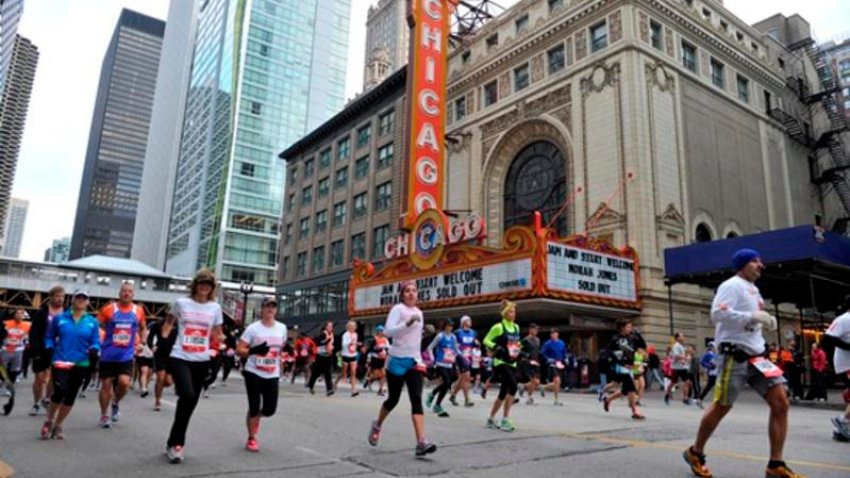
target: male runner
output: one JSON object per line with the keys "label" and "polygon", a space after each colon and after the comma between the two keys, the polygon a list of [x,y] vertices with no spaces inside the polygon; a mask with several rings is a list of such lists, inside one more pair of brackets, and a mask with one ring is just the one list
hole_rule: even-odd
{"label": "male runner", "polygon": [[789,469],[783,460],[783,450],[788,428],[789,401],[783,386],[786,382],[780,369],[764,358],[765,344],[761,329],[776,330],[777,324],[776,319],[764,310],[764,302],[754,282],[760,278],[764,266],[757,251],[750,249],[741,249],[733,255],[732,262],[736,275],[722,283],[718,289],[712,305],[711,318],[715,325],[715,341],[718,345],[718,364],[720,368],[713,402],[704,413],[694,444],[683,451],[683,458],[697,477],[712,477],[705,463],[704,447],[719,424],[731,409],[734,402],[746,383],[763,397],[770,407],[769,429],[770,457],[765,473],[766,478],[805,478]]}
{"label": "male runner", "polygon": [[559,395],[561,384],[561,375],[564,371],[566,367],[567,355],[567,349],[566,345],[559,337],[559,331],[553,328],[550,332],[550,339],[545,342],[540,350],[540,355],[547,361],[547,370],[549,383],[545,388],[554,392],[554,406],[563,406],[563,402],[559,402]]}
{"label": "male runner", "polygon": [[[449,400],[453,405],[457,406],[456,396],[458,391],[462,391],[464,396],[464,406],[469,407],[474,406],[474,403],[470,400],[469,395],[471,384],[471,370],[474,364],[474,351],[476,347],[477,337],[477,333],[472,327],[472,321],[470,317],[466,315],[460,318],[461,328],[454,333],[457,337],[462,359],[456,362],[460,376],[450,395]],[[479,348],[478,359],[480,365],[480,350]]]}
{"label": "male runner", "polygon": [[[824,336],[824,343],[834,346],[833,362],[836,374],[847,374],[847,379],[848,387],[850,387],[850,295],[845,296],[843,305],[845,313],[835,318]],[[836,417],[832,418],[833,430],[833,438],[839,441],[850,441],[850,403],[848,403],[844,414]]]}
{"label": "male runner", "polygon": [[540,341],[538,336],[539,328],[536,323],[531,323],[528,329],[528,335],[522,339],[521,344],[520,375],[519,382],[524,385],[524,391],[528,392],[527,405],[534,405],[533,395],[540,383],[540,365],[539,361]]}
{"label": "male runner", "polygon": [[683,404],[690,404],[690,390],[691,386],[690,369],[690,361],[684,343],[685,337],[683,333],[677,332],[674,336],[675,342],[671,350],[673,375],[665,391],[664,402],[669,405],[672,394],[673,387],[680,381],[685,384],[682,388]]}
{"label": "male runner", "polygon": [[310,369],[317,353],[316,343],[307,334],[302,332],[298,338],[294,341],[295,365],[291,377],[290,383],[294,384],[297,375],[302,374],[304,375],[305,386],[307,386],[310,376]]}
{"label": "male runner", "polygon": [[[101,411],[100,426],[109,429],[113,423],[118,422],[120,415],[119,403],[128,391],[133,373],[133,360],[136,348],[141,346],[141,336],[145,329],[145,313],[143,308],[133,303],[134,287],[131,282],[124,282],[119,289],[119,300],[102,308],[99,315],[99,321],[105,333],[99,364],[99,374],[101,382],[99,397]],[[111,402],[111,417],[106,413]]]}
{"label": "male runner", "polygon": [[48,399],[53,393],[53,385],[51,379],[52,349],[45,347],[45,341],[48,330],[55,317],[62,315],[65,298],[65,289],[61,286],[55,286],[48,291],[48,300],[33,316],[28,342],[32,359],[32,366],[34,374],[33,387],[34,404],[29,414],[33,416],[37,415],[41,407],[47,409],[51,403]]}

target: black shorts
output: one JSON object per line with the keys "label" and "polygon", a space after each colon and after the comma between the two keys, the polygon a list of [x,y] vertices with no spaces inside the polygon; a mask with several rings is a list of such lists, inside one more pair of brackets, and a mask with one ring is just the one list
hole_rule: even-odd
{"label": "black shorts", "polygon": [[371,370],[379,370],[384,368],[386,361],[386,359],[376,358],[371,358],[370,361],[370,366]]}
{"label": "black shorts", "polygon": [[456,362],[457,369],[459,373],[465,373],[470,371],[470,367],[469,363],[466,358],[461,357],[460,356]]}
{"label": "black shorts", "polygon": [[99,374],[100,378],[116,378],[122,375],[133,376],[133,361],[121,362],[106,362],[101,360],[99,364]]}
{"label": "black shorts", "polygon": [[678,382],[679,380],[684,381],[690,381],[691,377],[691,373],[687,370],[673,370],[673,375],[672,379],[674,382]]}
{"label": "black shorts", "polygon": [[32,368],[34,373],[39,373],[50,370],[52,363],[52,353],[46,350],[44,350],[40,358],[32,360]]}
{"label": "black shorts", "polygon": [[476,377],[480,375],[481,375],[481,370],[483,370],[479,367],[477,368],[470,368],[470,377]]}
{"label": "black shorts", "polygon": [[533,365],[527,362],[524,362],[519,365],[518,383],[527,383],[531,381],[536,378],[540,378],[540,369],[539,365]]}
{"label": "black shorts", "polygon": [[152,368],[153,366],[153,358],[151,357],[143,357],[137,356],[135,360],[139,367],[147,367]]}
{"label": "black shorts", "polygon": [[356,356],[350,356],[352,357],[345,356],[341,356],[342,360],[342,362],[347,364],[351,363],[356,362],[357,358]]}
{"label": "black shorts", "polygon": [[170,358],[167,356],[159,356],[155,355],[153,361],[153,366],[156,373],[163,371],[170,374],[168,367]]}
{"label": "black shorts", "polygon": [[615,374],[611,380],[612,381],[621,384],[621,393],[626,396],[628,393],[637,391],[635,384],[634,377],[630,374]]}

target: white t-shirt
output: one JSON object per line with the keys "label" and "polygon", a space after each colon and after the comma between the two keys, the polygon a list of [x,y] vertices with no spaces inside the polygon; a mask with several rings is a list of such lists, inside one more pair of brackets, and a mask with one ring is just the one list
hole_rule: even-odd
{"label": "white t-shirt", "polygon": [[342,349],[340,353],[344,357],[355,357],[357,354],[358,341],[358,337],[356,332],[349,332],[347,331],[342,334]]}
{"label": "white t-shirt", "polygon": [[687,361],[686,352],[684,346],[677,342],[672,346],[671,352],[671,356],[673,359],[672,368],[675,370],[689,370],[690,366],[688,359]]}
{"label": "white t-shirt", "polygon": [[[828,329],[826,334],[837,338],[845,342],[850,342],[850,311],[835,318]],[[840,374],[850,370],[850,351],[835,347],[833,361],[836,374]]]}
{"label": "white t-shirt", "polygon": [[[403,304],[397,304],[390,311],[386,320],[384,332],[392,341],[389,353],[390,356],[402,358],[413,358],[417,363],[422,361],[420,349],[421,345],[423,325],[424,318],[421,311],[416,307],[409,307]],[[418,316],[420,319],[408,327],[405,323],[414,315]]]}
{"label": "white t-shirt", "polygon": [[762,334],[761,325],[752,323],[752,313],[764,309],[764,302],[757,287],[752,283],[736,275],[722,283],[718,289],[713,302],[711,312],[711,318],[716,327],[715,336],[715,342],[719,344],[726,342],[738,345],[751,355],[760,355],[764,353],[765,347],[765,341]]}
{"label": "white t-shirt", "polygon": [[248,326],[243,333],[239,340],[247,343],[249,347],[260,345],[265,342],[269,347],[269,351],[265,356],[250,355],[246,361],[245,370],[263,378],[269,378],[271,379],[280,377],[280,370],[281,352],[287,338],[287,328],[284,324],[277,322],[271,327],[267,327],[260,320]]}
{"label": "white t-shirt", "polygon": [[176,300],[171,310],[171,314],[177,318],[178,336],[171,352],[170,357],[192,362],[202,362],[210,360],[210,341],[212,329],[223,324],[222,312],[218,303],[211,301],[204,303],[198,303],[187,296]]}

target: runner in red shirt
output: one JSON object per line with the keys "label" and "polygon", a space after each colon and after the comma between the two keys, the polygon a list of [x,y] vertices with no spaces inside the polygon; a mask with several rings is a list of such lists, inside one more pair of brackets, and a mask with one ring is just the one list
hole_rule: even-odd
{"label": "runner in red shirt", "polygon": [[309,379],[310,369],[315,359],[317,351],[316,343],[306,334],[302,333],[294,342],[295,364],[291,376],[290,383],[293,385],[297,375],[304,374],[305,385]]}

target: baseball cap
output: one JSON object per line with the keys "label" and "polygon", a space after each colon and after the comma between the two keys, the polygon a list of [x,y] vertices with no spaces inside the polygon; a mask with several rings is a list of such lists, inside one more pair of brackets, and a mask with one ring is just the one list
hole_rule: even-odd
{"label": "baseball cap", "polygon": [[90,298],[90,296],[87,290],[83,289],[76,289],[73,293],[72,297],[85,296],[83,297]]}
{"label": "baseball cap", "polygon": [[273,296],[267,296],[263,298],[262,303],[262,307],[272,304],[277,307],[278,303],[277,299]]}
{"label": "baseball cap", "polygon": [[384,326],[382,325],[378,325],[376,328],[376,332],[383,332],[384,330]]}

